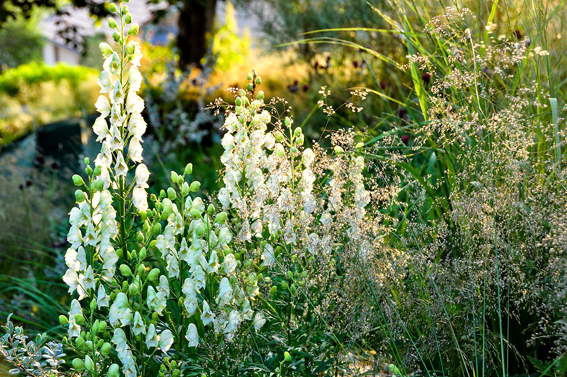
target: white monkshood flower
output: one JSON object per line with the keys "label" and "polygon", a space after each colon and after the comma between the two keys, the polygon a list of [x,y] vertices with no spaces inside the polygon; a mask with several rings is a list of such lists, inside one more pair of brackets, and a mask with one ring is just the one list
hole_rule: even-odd
{"label": "white monkshood flower", "polygon": [[69,287],[68,293],[73,293],[76,289],[77,291],[78,283],[78,276],[77,272],[73,269],[69,268],[71,269],[68,269],[63,277],[63,280]]}
{"label": "white monkshood flower", "polygon": [[111,78],[111,76],[109,72],[105,70],[103,70],[97,82],[100,87],[101,87],[101,91],[100,92],[104,94],[107,93],[111,92],[113,88]]}
{"label": "white monkshood flower", "polygon": [[100,117],[105,118],[110,114],[111,109],[109,101],[107,97],[103,95],[100,95],[97,100],[95,104],[95,106],[97,110],[101,115]]}
{"label": "white monkshood flower", "polygon": [[242,318],[246,320],[248,320],[252,319],[253,312],[250,305],[250,301],[247,299],[245,299],[242,306],[241,310]]}
{"label": "white monkshood flower", "polygon": [[124,141],[122,137],[120,128],[115,124],[112,124],[109,130],[109,132],[106,138],[106,141],[108,141],[108,146],[110,147],[110,151],[122,150],[124,146]]}
{"label": "white monkshood flower", "polygon": [[264,324],[265,324],[266,320],[261,312],[256,312],[255,316],[254,317],[254,327],[257,332]]}
{"label": "white monkshood flower", "polygon": [[208,273],[216,273],[218,270],[219,265],[216,251],[214,249],[211,253],[211,255],[208,263],[208,267],[207,269]]}
{"label": "white monkshood flower", "polygon": [[141,212],[145,212],[148,210],[147,193],[145,189],[138,186],[136,186],[133,190],[132,199],[134,206]]}
{"label": "white monkshood flower", "polygon": [[113,103],[115,104],[119,104],[123,103],[124,99],[124,95],[125,96],[123,91],[122,86],[119,80],[116,80],[115,84],[114,85],[114,90],[111,92],[110,97]]}
{"label": "white monkshood flower", "polygon": [[109,295],[107,295],[103,284],[100,284],[98,289],[97,296],[97,305],[99,310],[102,307],[108,307],[109,305]]}
{"label": "white monkshood flower", "polygon": [[178,278],[180,273],[179,266],[178,258],[177,257],[174,253],[170,253],[166,258],[168,273],[171,278]]}
{"label": "white monkshood flower", "polygon": [[137,113],[133,113],[130,118],[129,122],[128,123],[128,129],[130,133],[133,137],[141,138],[142,136],[145,132],[147,127],[147,123],[144,120],[141,115]]}
{"label": "white monkshood flower", "polygon": [[125,293],[119,292],[117,296],[110,308],[109,313],[109,318],[110,324],[114,327],[118,326],[121,322],[123,326],[124,325],[130,322],[132,316],[131,311],[128,306],[128,299]]}
{"label": "white monkshood flower", "polygon": [[224,270],[227,275],[232,273],[236,269],[237,263],[234,254],[229,254],[225,256],[223,263]]}
{"label": "white monkshood flower", "polygon": [[142,80],[143,82],[143,78],[137,66],[135,65],[131,65],[129,72],[128,81],[130,84],[130,90],[136,92],[140,91]]}
{"label": "white monkshood flower", "polygon": [[146,325],[145,325],[141,316],[139,312],[137,311],[134,316],[134,320],[132,328],[132,331],[136,336],[141,334],[145,334],[146,332]]}
{"label": "white monkshood flower", "polygon": [[135,49],[133,55],[132,53],[130,62],[135,66],[140,66],[140,61],[142,57],[141,49],[138,43],[136,42],[134,42]]}
{"label": "white monkshood flower", "polygon": [[92,289],[94,290],[96,286],[95,276],[93,271],[92,266],[89,265],[84,278],[82,282],[82,285],[85,290]]}
{"label": "white monkshood flower", "polygon": [[67,241],[71,244],[71,248],[76,249],[82,244],[82,235],[81,231],[78,226],[72,226],[69,231],[68,235],[67,236]]}
{"label": "white monkshood flower", "polygon": [[232,310],[229,315],[229,318],[225,326],[224,332],[228,334],[234,333],[236,330],[241,321],[241,316],[238,310]]}
{"label": "white monkshood flower", "polygon": [[118,176],[125,176],[128,171],[128,167],[125,162],[121,151],[117,152],[117,157],[115,167],[115,175]]}
{"label": "white monkshood flower", "polygon": [[206,282],[206,278],[205,273],[201,266],[196,266],[193,272],[193,281],[194,279],[196,289],[200,289],[205,288]]}
{"label": "white monkshood flower", "polygon": [[162,332],[158,337],[158,341],[159,347],[163,352],[167,352],[170,349],[174,342],[174,339],[172,334],[170,330],[167,329]]}
{"label": "white monkshood flower", "polygon": [[197,328],[194,323],[190,323],[187,330],[186,338],[188,341],[188,346],[191,347],[197,347],[199,343],[199,336]]}
{"label": "white monkshood flower", "polygon": [[158,315],[162,315],[162,311],[165,309],[167,302],[166,298],[162,292],[156,292],[152,286],[148,286],[147,297],[147,305],[149,309],[155,311]]}
{"label": "white monkshood flower", "polygon": [[188,297],[185,297],[183,304],[188,313],[188,317],[190,317],[196,312],[199,303],[197,298],[196,297],[192,298]]}
{"label": "white monkshood flower", "polygon": [[262,259],[264,260],[264,264],[267,266],[272,266],[275,262],[276,261],[273,248],[270,244],[266,244],[262,255]]}
{"label": "white monkshood flower", "polygon": [[157,288],[158,291],[164,294],[165,297],[168,298],[170,294],[169,283],[167,276],[163,275],[161,275],[159,279],[159,284]]}
{"label": "white monkshood flower", "polygon": [[117,52],[113,52],[112,55],[105,59],[103,66],[104,70],[111,74],[112,75],[116,75],[120,73],[121,63],[120,58]]}
{"label": "white monkshood flower", "polygon": [[149,187],[147,183],[148,179],[149,179],[150,173],[146,165],[142,163],[137,166],[135,172],[135,176],[136,186],[147,188]]}
{"label": "white monkshood flower", "polygon": [[158,340],[154,324],[150,324],[148,328],[147,334],[145,340],[146,346],[149,348],[157,347],[158,343]]}
{"label": "white monkshood flower", "polygon": [[126,109],[128,113],[138,113],[138,114],[142,112],[144,108],[144,100],[139,96],[138,96],[134,90],[130,89],[128,93],[128,96],[126,102]]}
{"label": "white monkshood flower", "polygon": [[74,337],[78,337],[80,336],[81,328],[76,322],[75,317],[75,315],[80,314],[82,314],[82,311],[81,306],[78,300],[74,299],[71,303],[70,311],[68,312],[69,316],[69,327],[68,334],[70,338]]}
{"label": "white monkshood flower", "polygon": [[116,328],[113,335],[112,342],[115,343],[116,347],[116,351],[119,353],[123,353],[125,351],[129,349],[125,332],[120,328]]}
{"label": "white monkshood flower", "polygon": [[139,162],[143,161],[143,157],[142,155],[143,149],[141,144],[141,140],[138,138],[134,137],[129,141],[128,153],[130,157],[130,159],[134,162]]}
{"label": "white monkshood flower", "polygon": [[87,265],[86,256],[84,248],[81,245],[76,252],[73,248],[68,248],[65,256],[65,260],[66,264],[69,268],[74,270],[78,272],[86,269]]}
{"label": "white monkshood flower", "polygon": [[108,124],[104,116],[99,116],[95,121],[93,128],[94,133],[98,136],[96,140],[98,142],[100,142],[104,140],[107,136],[109,132]]}
{"label": "white monkshood flower", "polygon": [[201,317],[204,327],[211,323],[215,320],[215,316],[213,312],[211,311],[209,306],[207,302],[203,300],[203,307]]}
{"label": "white monkshood flower", "polygon": [[218,295],[217,302],[225,302],[229,300],[230,300],[232,291],[233,291],[228,279],[225,276],[221,281],[219,287],[219,291]]}
{"label": "white monkshood flower", "polygon": [[192,300],[192,299],[196,298],[197,292],[195,284],[192,278],[186,278],[184,282],[182,289],[183,294],[185,294],[187,298]]}

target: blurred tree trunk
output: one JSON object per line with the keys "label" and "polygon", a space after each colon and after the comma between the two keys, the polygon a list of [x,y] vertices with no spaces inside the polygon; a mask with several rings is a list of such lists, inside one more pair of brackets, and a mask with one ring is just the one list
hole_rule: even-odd
{"label": "blurred tree trunk", "polygon": [[177,45],[180,57],[179,61],[179,65],[182,70],[186,69],[188,65],[193,64],[199,67],[201,66],[200,62],[207,52],[208,38],[212,32],[215,17],[217,0],[184,0],[179,15]]}

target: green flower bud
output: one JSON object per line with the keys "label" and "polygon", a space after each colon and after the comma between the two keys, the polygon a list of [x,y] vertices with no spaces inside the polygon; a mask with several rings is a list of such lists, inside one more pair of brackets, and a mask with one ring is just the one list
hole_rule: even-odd
{"label": "green flower bud", "polygon": [[389,367],[389,372],[394,375],[398,375],[400,374],[400,370],[393,364],[390,364]]}
{"label": "green flower bud", "polygon": [[242,107],[242,101],[240,97],[237,97],[235,101],[235,105],[240,107],[241,105]]}
{"label": "green flower bud", "polygon": [[120,42],[121,37],[120,33],[116,32],[115,31],[112,35],[113,40],[118,43]]}
{"label": "green flower bud", "polygon": [[128,14],[130,13],[126,14],[125,20],[125,24],[130,24],[132,22],[132,18],[130,14]]}
{"label": "green flower bud", "polygon": [[85,165],[89,165],[90,161],[91,160],[87,157],[86,156],[83,160],[83,161]]}
{"label": "green flower bud", "polygon": [[88,165],[85,169],[85,174],[86,172],[87,176],[90,176],[93,171],[93,169],[89,166]]}
{"label": "green flower bud", "polygon": [[246,92],[242,89],[240,89],[239,92],[239,96],[243,97],[246,96]]}
{"label": "green flower bud", "polygon": [[150,201],[155,202],[157,199],[156,195],[152,193],[150,196]]}
{"label": "green flower bud", "polygon": [[134,41],[130,41],[126,46],[125,48],[125,52],[130,55],[135,53],[135,48],[136,46]]}
{"label": "green flower bud", "polygon": [[260,85],[261,83],[262,82],[260,77],[257,77],[255,83],[257,84],[255,85]]}
{"label": "green flower bud", "polygon": [[284,352],[284,355],[285,361],[290,362],[291,360],[291,354],[290,356],[289,352],[285,351],[287,352]]}
{"label": "green flower bud", "polygon": [[141,211],[139,212],[140,218],[141,220],[145,222],[145,221],[147,217],[147,213],[143,211]]}
{"label": "green flower bud", "polygon": [[81,186],[85,185],[85,183],[82,177],[76,174],[72,176],[73,184],[74,182],[75,186]]}
{"label": "green flower bud", "polygon": [[166,193],[163,189],[161,190],[160,191],[160,196],[161,198],[165,198],[166,197]]}
{"label": "green flower bud", "polygon": [[187,175],[191,175],[192,173],[192,168],[193,168],[191,163],[187,164],[184,170],[184,173]]}
{"label": "green flower bud", "polygon": [[294,146],[290,148],[290,153],[292,154],[296,154],[298,151],[296,147]]}
{"label": "green flower bud", "polygon": [[82,349],[84,347],[85,343],[85,341],[83,337],[82,336],[75,338],[75,344],[77,348]]}
{"label": "green flower bud", "polygon": [[122,275],[125,277],[131,276],[132,274],[130,267],[124,264],[121,264],[119,268]]}
{"label": "green flower bud", "polygon": [[297,127],[294,131],[294,136],[296,136],[296,137],[302,134],[302,131],[300,127]]}
{"label": "green flower bud", "polygon": [[118,377],[120,373],[120,370],[118,364],[112,364],[109,368],[107,373],[107,377]]}
{"label": "green flower bud", "polygon": [[157,281],[159,277],[160,273],[160,270],[157,268],[155,268],[151,270],[148,275],[148,279],[153,282]]}
{"label": "green flower bud", "polygon": [[65,325],[68,324],[68,320],[66,316],[62,315],[60,315],[59,318],[59,322],[61,325]]}
{"label": "green flower bud", "polygon": [[[140,259],[143,260],[146,258],[147,254],[146,248],[144,247],[143,246],[140,250],[139,255]],[[141,265],[142,267],[144,266],[142,265]]]}
{"label": "green flower bud", "polygon": [[215,223],[220,224],[224,224],[227,218],[227,213],[223,211],[216,215],[215,222]]}
{"label": "green flower bud", "polygon": [[248,73],[247,78],[248,81],[254,80],[253,79],[252,73]]}
{"label": "green flower bud", "polygon": [[264,93],[263,91],[259,91],[257,96],[258,100],[263,100],[264,98]]}
{"label": "green flower bud", "polygon": [[129,27],[128,34],[129,35],[134,36],[138,34],[139,29],[139,25],[135,23],[134,23]]}
{"label": "green flower bud", "polygon": [[358,149],[362,149],[364,147],[364,143],[360,142],[356,144],[355,148]]}
{"label": "green flower bud", "polygon": [[144,236],[142,232],[138,232],[137,237],[137,241],[138,243],[142,243],[144,240]]}
{"label": "green flower bud", "polygon": [[97,327],[99,333],[103,333],[105,330],[106,332],[107,324],[105,321],[101,321],[100,323],[99,321],[98,327],[98,329]]}
{"label": "green flower bud", "polygon": [[118,11],[117,7],[115,3],[111,3],[109,9],[109,11],[114,13],[118,12]]}
{"label": "green flower bud", "polygon": [[285,152],[283,146],[280,144],[279,144],[274,148],[274,152],[277,157],[282,158],[285,156]]}
{"label": "green flower bud", "polygon": [[107,356],[110,354],[111,350],[112,347],[110,343],[106,342],[100,347],[100,351],[102,355]]}
{"label": "green flower bud", "polygon": [[196,192],[200,189],[201,183],[197,181],[195,181],[191,183],[190,187],[190,191],[192,192]]}
{"label": "green flower bud", "polygon": [[169,187],[167,190],[167,194],[169,199],[173,201],[174,200],[175,200],[177,196],[175,190],[173,188]]}
{"label": "green flower bud", "polygon": [[130,284],[128,290],[130,295],[135,296],[138,292],[138,286],[135,284]]}
{"label": "green flower bud", "polygon": [[275,296],[277,293],[277,286],[274,285],[270,290],[270,295]]}
{"label": "green flower bud", "polygon": [[75,370],[80,371],[84,370],[85,366],[83,360],[78,358],[76,358],[72,360],[72,365]]}
{"label": "green flower bud", "polygon": [[198,225],[195,229],[195,234],[200,238],[204,236],[205,234],[205,230],[203,226],[202,225]]}
{"label": "green flower bud", "polygon": [[177,181],[178,175],[175,171],[171,171],[170,177],[172,182],[176,183]]}
{"label": "green flower bud", "polygon": [[99,192],[104,190],[104,181],[102,180],[97,180],[95,184],[95,187],[98,192],[99,190]]}
{"label": "green flower bud", "polygon": [[302,146],[304,143],[304,135],[302,134],[298,136],[294,141],[295,145],[300,146]]}
{"label": "green flower bud", "polygon": [[128,13],[128,9],[127,5],[123,4],[121,7],[121,14],[125,15],[126,14]]}
{"label": "green flower bud", "polygon": [[198,210],[193,208],[189,211],[192,217],[195,219],[201,218],[201,214]]}
{"label": "green flower bud", "polygon": [[189,194],[190,190],[189,184],[187,182],[183,182],[181,190],[182,195],[185,196]]}
{"label": "green flower bud", "polygon": [[88,349],[86,350],[91,350],[92,352],[93,348],[93,342],[89,340],[90,341],[86,341],[85,343],[85,347]]}
{"label": "green flower bud", "polygon": [[126,281],[124,281],[122,285],[122,292],[125,293],[128,291],[129,287],[129,283]]}
{"label": "green flower bud", "polygon": [[155,225],[153,230],[155,234],[160,233],[161,233],[162,227],[160,223],[156,223],[156,225]]}
{"label": "green flower bud", "polygon": [[288,128],[291,127],[292,123],[291,119],[289,117],[285,117],[285,121],[284,119],[285,124]]}
{"label": "green flower bud", "polygon": [[108,24],[111,29],[117,29],[117,24],[115,20],[113,19],[115,18],[109,17],[108,20]]}
{"label": "green flower bud", "polygon": [[97,303],[96,298],[93,298],[93,299],[90,304],[90,308],[92,312],[93,311],[96,309]]}
{"label": "green flower bud", "polygon": [[274,134],[274,139],[275,137],[276,142],[280,143],[281,142],[284,140],[284,136],[283,135],[280,131],[276,131]]}
{"label": "green flower bud", "polygon": [[248,83],[250,84],[247,84],[247,88],[249,91],[253,91],[254,87],[252,83]]}
{"label": "green flower bud", "polygon": [[98,176],[96,177],[100,176],[101,172],[101,168],[100,166],[96,166],[93,172],[95,176]]}
{"label": "green flower bud", "polygon": [[145,266],[142,264],[141,263],[138,267],[137,271],[139,276],[142,276],[144,274],[145,270]]}
{"label": "green flower bud", "polygon": [[207,206],[207,211],[209,215],[211,215],[215,212],[215,208],[213,204],[209,204],[208,208]]}
{"label": "green flower bud", "polygon": [[122,258],[123,256],[123,250],[120,248],[116,250],[116,253],[118,257]]}
{"label": "green flower bud", "polygon": [[78,325],[80,325],[84,324],[85,320],[82,314],[77,314],[73,317],[75,317],[75,320]]}
{"label": "green flower bud", "polygon": [[172,374],[172,377],[180,377],[181,373],[182,372],[178,369],[175,369]]}
{"label": "green flower bud", "polygon": [[340,154],[344,153],[344,152],[343,148],[339,146],[335,146],[334,149],[334,150],[336,154]]}
{"label": "green flower bud", "polygon": [[150,249],[155,247],[155,246],[157,242],[157,240],[154,240],[150,242],[149,247]]}
{"label": "green flower bud", "polygon": [[85,201],[86,199],[86,194],[82,191],[80,190],[76,190],[75,193],[76,201],[77,203],[81,203]]}

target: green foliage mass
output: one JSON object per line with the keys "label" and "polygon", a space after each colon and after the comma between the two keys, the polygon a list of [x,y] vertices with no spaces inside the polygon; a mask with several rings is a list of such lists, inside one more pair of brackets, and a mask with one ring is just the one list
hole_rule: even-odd
{"label": "green foliage mass", "polygon": [[13,20],[6,23],[0,30],[0,72],[6,69],[16,67],[24,64],[34,62],[39,64],[42,60],[42,50],[44,43],[44,37],[31,23],[19,20]]}

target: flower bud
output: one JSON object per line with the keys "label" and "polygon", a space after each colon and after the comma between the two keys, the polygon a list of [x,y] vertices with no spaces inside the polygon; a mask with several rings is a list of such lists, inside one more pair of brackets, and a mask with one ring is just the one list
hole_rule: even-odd
{"label": "flower bud", "polygon": [[78,371],[82,371],[85,367],[83,360],[78,358],[74,358],[76,359],[73,359],[72,364],[73,368]]}
{"label": "flower bud", "polygon": [[126,53],[131,55],[135,53],[135,50],[136,46],[134,41],[130,41],[126,46],[125,49]]}
{"label": "flower bud", "polygon": [[99,322],[98,328],[98,332],[101,333],[102,333],[106,330],[107,324],[105,321],[100,321],[102,322]]}
{"label": "flower bud", "polygon": [[72,176],[73,184],[74,182],[75,186],[81,186],[85,185],[85,183],[81,176],[80,176],[76,174]]}
{"label": "flower bud", "polygon": [[227,217],[227,213],[223,211],[218,214],[217,215],[215,219],[215,223],[219,224],[223,224],[226,221]]}
{"label": "flower bud", "polygon": [[142,264],[141,263],[138,267],[137,271],[139,276],[142,276],[144,274],[145,270],[145,266]]}
{"label": "flower bud", "polygon": [[81,314],[76,314],[74,317],[77,324],[80,325],[84,324],[85,320],[83,315]]}
{"label": "flower bud", "polygon": [[285,124],[287,127],[291,127],[292,122],[290,118],[289,117],[285,117],[285,121],[284,119]]}
{"label": "flower bud", "polygon": [[93,348],[93,342],[89,340],[85,342],[85,347],[88,349],[86,350],[91,350],[92,352]]}
{"label": "flower bud", "polygon": [[85,169],[85,174],[86,172],[87,176],[90,176],[93,171],[93,169],[89,166],[88,165]]}
{"label": "flower bud", "polygon": [[128,289],[129,293],[131,296],[135,296],[138,292],[138,286],[135,284],[130,284]]}
{"label": "flower bud", "polygon": [[95,189],[100,192],[104,190],[104,181],[99,179],[99,180],[96,181],[95,185]]}
{"label": "flower bud", "polygon": [[128,34],[129,35],[134,36],[138,34],[139,29],[139,25],[135,23],[134,23],[129,27]]}
{"label": "flower bud", "polygon": [[118,364],[112,364],[109,368],[107,374],[108,377],[118,377],[120,373],[120,370]]}
{"label": "flower bud", "polygon": [[215,212],[215,208],[213,204],[209,204],[209,205],[207,209],[208,214],[211,215]]}
{"label": "flower bud", "polygon": [[[147,251],[145,247],[143,247],[140,249],[139,256],[141,260],[144,260],[145,259],[147,255]],[[144,266],[142,265],[141,265],[142,267]]]}
{"label": "flower bud", "polygon": [[362,149],[364,147],[364,143],[360,142],[357,144],[356,144],[355,148],[358,149]]}
{"label": "flower bud", "polygon": [[246,96],[246,92],[242,89],[240,89],[239,92],[239,96],[243,97]]}
{"label": "flower bud", "polygon": [[152,193],[150,196],[150,201],[155,202],[157,200],[157,196],[156,195]]}
{"label": "flower bud", "polygon": [[161,233],[162,227],[160,223],[156,223],[153,229],[154,233],[159,234],[157,233]]}
{"label": "flower bud", "polygon": [[76,190],[75,192],[76,202],[79,203],[84,202],[86,199],[86,195],[83,191],[79,190]]}
{"label": "flower bud", "polygon": [[68,324],[68,320],[66,316],[62,315],[60,315],[59,318],[59,322],[61,325],[65,325]]}
{"label": "flower bud", "polygon": [[195,234],[200,238],[204,236],[205,232],[205,231],[204,227],[200,224],[195,228]]}
{"label": "flower bud", "polygon": [[197,181],[195,181],[191,183],[190,187],[190,191],[192,192],[196,192],[200,189],[201,183]]}
{"label": "flower bud", "polygon": [[128,291],[129,287],[129,285],[127,281],[124,281],[122,285],[122,292],[125,293]]}
{"label": "flower bud", "polygon": [[109,7],[109,11],[112,12],[116,13],[118,11],[117,8],[116,4],[115,3],[111,3]]}
{"label": "flower bud", "polygon": [[257,77],[255,81],[256,85],[260,85],[261,83],[261,78],[259,77]]}
{"label": "flower bud", "polygon": [[132,273],[130,267],[124,264],[121,264],[119,268],[122,275],[125,277],[131,276]]}
{"label": "flower bud", "polygon": [[161,198],[165,198],[166,197],[166,193],[163,189],[161,190],[160,191],[160,196]]}
{"label": "flower bud", "polygon": [[264,98],[264,93],[263,91],[259,91],[257,96],[258,100],[263,100]]}
{"label": "flower bud", "polygon": [[277,286],[274,285],[270,290],[270,295],[275,296],[277,293]]}
{"label": "flower bud", "polygon": [[193,208],[189,211],[191,215],[194,219],[197,219],[201,217],[201,213],[196,209]]}
{"label": "flower bud", "polygon": [[300,146],[302,146],[304,143],[304,135],[302,134],[298,136],[294,141],[295,145]]}
{"label": "flower bud", "polygon": [[283,146],[281,144],[277,144],[274,150],[275,155],[279,158],[283,158],[285,156],[285,152]]}
{"label": "flower bud", "polygon": [[120,33],[116,32],[114,32],[112,36],[113,40],[118,43],[120,42],[121,37]]}
{"label": "flower bud", "polygon": [[290,356],[289,352],[285,351],[287,352],[284,352],[284,355],[285,361],[290,362],[291,360],[291,354]]}
{"label": "flower bud", "polygon": [[155,247],[155,246],[157,242],[157,240],[154,240],[150,242],[149,247],[150,249]]}
{"label": "flower bud", "polygon": [[83,337],[82,336],[75,338],[75,344],[77,348],[82,349],[84,347],[85,343],[85,341]]}
{"label": "flower bud", "polygon": [[100,351],[104,356],[108,356],[110,352],[112,347],[110,343],[106,342],[100,347]]}
{"label": "flower bud", "polygon": [[336,154],[340,154],[344,153],[344,152],[343,148],[339,146],[335,146],[334,149],[334,150]]}
{"label": "flower bud", "polygon": [[123,15],[128,13],[128,9],[127,5],[123,4],[121,7],[121,12]]}
{"label": "flower bud", "polygon": [[108,26],[112,29],[117,29],[117,24],[115,20],[113,19],[115,18],[109,17],[108,20]]}
{"label": "flower bud", "polygon": [[186,196],[190,192],[190,188],[188,183],[187,182],[183,182],[181,192],[183,196]]}
{"label": "flower bud", "polygon": [[101,168],[100,166],[96,166],[93,172],[95,176],[98,176],[96,177],[100,176],[101,172]]}
{"label": "flower bud", "polygon": [[251,91],[255,88],[254,87],[252,83],[248,83],[250,84],[247,84],[247,88],[250,92]]}
{"label": "flower bud", "polygon": [[280,131],[276,131],[274,134],[274,139],[275,137],[276,142],[280,143],[281,142],[284,140],[284,136],[283,135]]}
{"label": "flower bud", "polygon": [[248,81],[254,80],[253,79],[252,73],[248,73],[247,78]]}
{"label": "flower bud", "polygon": [[167,195],[170,200],[175,200],[177,196],[175,190],[173,188],[169,187],[167,190]]}
{"label": "flower bud", "polygon": [[188,175],[192,174],[192,168],[193,168],[191,163],[187,164],[184,170],[184,172],[187,176]]}
{"label": "flower bud", "polygon": [[172,377],[180,377],[181,373],[180,369],[174,369],[173,374],[172,372]]}
{"label": "flower bud", "polygon": [[125,24],[130,24],[132,22],[132,18],[130,13],[128,13],[127,15],[126,13],[125,20]]}
{"label": "flower bud", "polygon": [[93,311],[96,309],[97,303],[97,302],[96,298],[93,298],[90,304],[90,308],[92,312]]}
{"label": "flower bud", "polygon": [[151,270],[148,275],[148,280],[153,281],[151,282],[157,281],[158,278],[160,274],[160,270],[157,268],[155,268]]}

